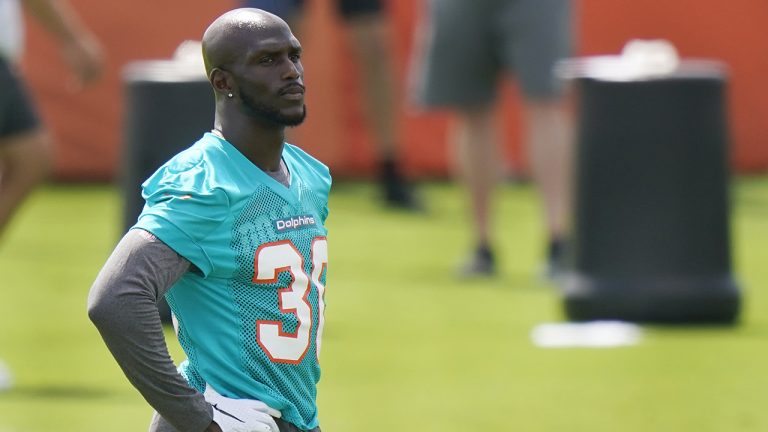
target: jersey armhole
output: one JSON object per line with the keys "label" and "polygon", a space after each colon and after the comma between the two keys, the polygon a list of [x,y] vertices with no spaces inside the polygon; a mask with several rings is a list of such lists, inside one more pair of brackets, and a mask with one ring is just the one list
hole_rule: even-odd
{"label": "jersey armhole", "polygon": [[[161,241],[191,263],[190,271],[198,270],[205,279],[213,270],[212,260],[201,246],[192,238],[169,220],[158,215],[142,215],[136,225],[130,229],[142,229],[154,235]],[[190,246],[182,247],[183,242]]]}

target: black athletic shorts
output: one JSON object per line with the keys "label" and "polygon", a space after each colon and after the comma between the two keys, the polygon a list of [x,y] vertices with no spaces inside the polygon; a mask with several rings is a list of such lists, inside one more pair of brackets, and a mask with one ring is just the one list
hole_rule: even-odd
{"label": "black athletic shorts", "polygon": [[40,124],[39,118],[23,82],[14,69],[6,60],[0,57],[0,142],[4,138],[36,129]]}
{"label": "black athletic shorts", "polygon": [[[245,7],[252,7],[262,9],[275,14],[289,21],[298,8],[303,6],[303,0],[244,0],[242,4]],[[335,0],[339,12],[343,18],[353,18],[360,15],[378,13],[382,8],[381,0]]]}
{"label": "black athletic shorts", "polygon": [[[279,428],[280,432],[303,432],[294,425],[279,418],[275,418],[275,421]],[[320,426],[316,428],[305,432],[321,432]]]}
{"label": "black athletic shorts", "polygon": [[339,0],[338,3],[339,10],[342,16],[347,18],[367,14],[377,13],[382,9],[381,0]]}

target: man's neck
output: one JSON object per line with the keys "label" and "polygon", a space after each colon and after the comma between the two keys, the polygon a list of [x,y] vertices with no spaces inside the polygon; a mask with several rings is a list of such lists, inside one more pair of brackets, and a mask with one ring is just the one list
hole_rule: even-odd
{"label": "man's neck", "polygon": [[222,125],[217,122],[214,132],[225,139],[235,147],[248,159],[255,165],[264,171],[277,171],[280,167],[280,162],[284,145],[284,127],[273,128],[267,128],[256,125],[249,125],[249,127],[235,127],[226,124]]}

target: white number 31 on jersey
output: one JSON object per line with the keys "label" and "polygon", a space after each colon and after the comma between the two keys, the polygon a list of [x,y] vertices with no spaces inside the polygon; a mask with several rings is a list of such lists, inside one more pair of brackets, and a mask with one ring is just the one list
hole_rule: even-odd
{"label": "white number 31 on jersey", "polygon": [[[288,287],[278,290],[278,306],[281,312],[296,315],[298,323],[296,330],[291,333],[284,331],[282,321],[260,320],[256,321],[256,338],[258,343],[272,361],[280,363],[297,364],[302,361],[310,347],[310,338],[313,326],[317,324],[316,341],[316,351],[319,358],[324,320],[324,285],[319,280],[328,262],[327,241],[326,237],[315,237],[312,242],[310,259],[312,264],[310,276],[305,272],[304,257],[290,240],[286,240],[265,244],[258,248],[255,255],[254,283],[276,283],[280,272],[287,271],[292,275],[292,281]],[[313,284],[318,290],[318,323],[313,322],[313,308],[308,298]]]}

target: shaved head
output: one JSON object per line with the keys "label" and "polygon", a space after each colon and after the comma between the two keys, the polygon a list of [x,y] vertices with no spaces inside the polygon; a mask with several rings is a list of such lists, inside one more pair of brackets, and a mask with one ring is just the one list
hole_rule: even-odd
{"label": "shaved head", "polygon": [[227,66],[248,53],[249,48],[255,37],[256,39],[267,30],[282,27],[288,28],[287,24],[279,17],[263,10],[252,8],[240,8],[225,13],[216,19],[205,31],[202,41],[202,48],[206,74],[210,77],[211,71],[215,68]]}
{"label": "shaved head", "polygon": [[302,122],[306,113],[304,102],[303,66],[301,62],[301,45],[287,24],[277,16],[259,9],[251,8],[240,8],[225,13],[212,22],[203,35],[202,44],[203,57],[208,78],[214,90],[218,123],[238,121],[281,127],[297,125]]}

